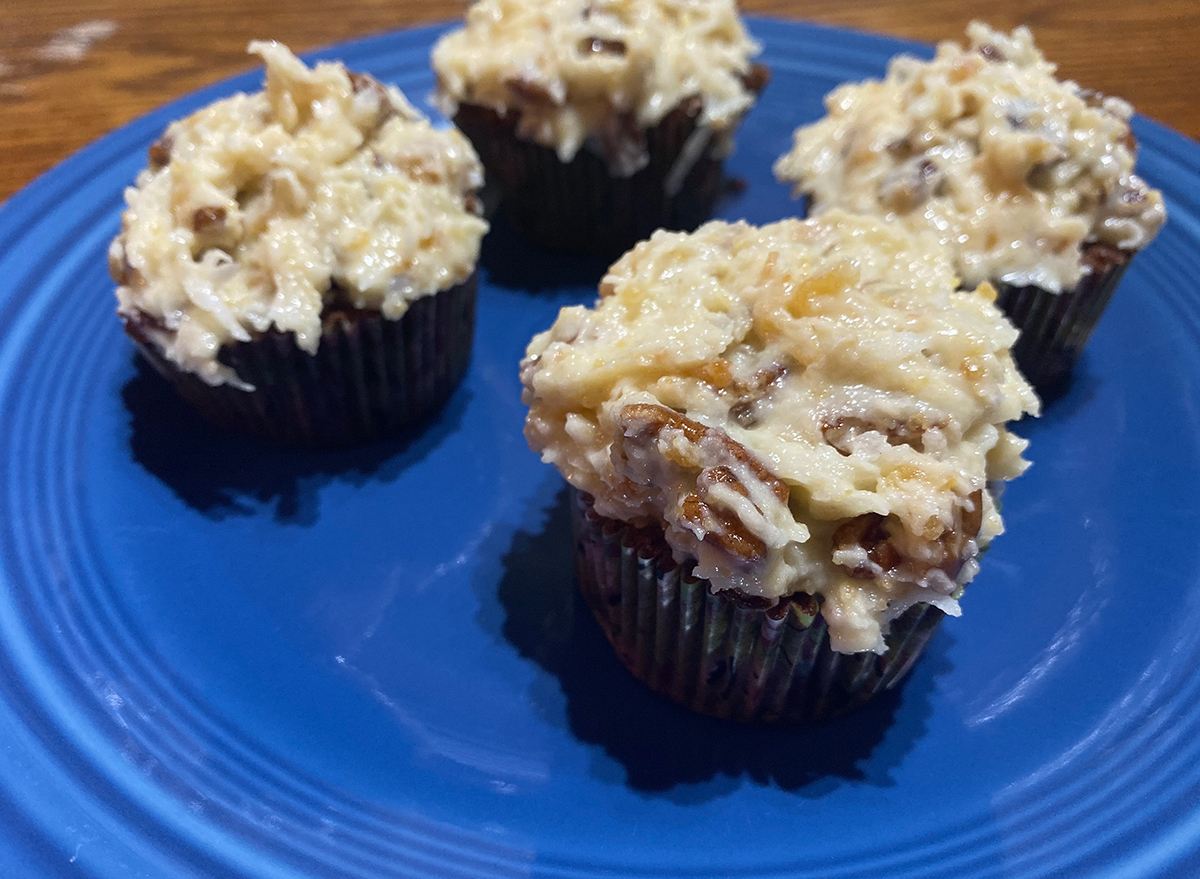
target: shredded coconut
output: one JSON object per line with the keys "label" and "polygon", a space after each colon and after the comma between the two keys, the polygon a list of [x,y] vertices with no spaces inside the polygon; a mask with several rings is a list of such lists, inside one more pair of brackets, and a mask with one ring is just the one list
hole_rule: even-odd
{"label": "shredded coconut", "polygon": [[1004,423],[1039,410],[1038,400],[1010,360],[1016,332],[995,308],[991,291],[955,292],[956,278],[934,236],[909,234],[874,220],[832,211],[809,221],[791,220],[760,227],[712,221],[692,234],[658,232],[611,266],[594,308],[564,308],[552,328],[532,339],[521,368],[529,444],[579,489],[593,496],[598,513],[626,522],[658,522],[680,561],[691,559],[716,588],[776,599],[800,590],[821,595],[834,650],[881,650],[888,622],[917,600],[957,614],[956,591],[975,572],[973,557],[1002,527],[987,484],[1022,473],[1024,441],[1008,433]]}
{"label": "shredded coconut", "polygon": [[[702,103],[699,125],[711,132],[728,133],[755,100],[744,79],[759,48],[743,27],[733,0],[480,0],[468,8],[465,26],[444,36],[431,54],[443,110],[451,117],[460,103],[486,106],[498,112],[519,111],[519,136],[555,149],[562,161],[569,162],[583,145],[602,136],[612,137],[631,125],[649,129],[686,99],[697,97]],[[645,152],[643,147],[625,161],[622,173],[634,171]]]}
{"label": "shredded coconut", "polygon": [[151,149],[151,163],[127,194],[122,231],[110,248],[110,268],[116,280],[120,314],[142,324],[172,361],[212,384],[241,382],[217,357],[222,345],[273,329],[294,333],[297,345],[311,354],[320,344],[322,308],[334,289],[355,308],[379,310],[388,320],[401,318],[412,300],[462,283],[474,269],[486,223],[477,216],[473,193],[482,185],[482,169],[467,140],[454,130],[435,130],[396,89],[328,62],[310,69],[278,43],[254,42],[249,48],[266,62],[266,90],[224,99],[172,125]]}
{"label": "shredded coconut", "polygon": [[1129,125],[1130,105],[1055,79],[1055,66],[1042,58],[1027,27],[1004,34],[975,21],[968,29],[969,47],[943,42],[931,62],[902,54],[891,60],[885,80],[843,85],[826,96],[826,117],[795,132],[793,149],[775,164],[776,176],[811,197],[813,214],[837,208],[894,219],[910,228],[933,230],[954,255],[956,269],[965,284],[974,286],[985,280],[1040,287],[1053,293],[1074,287],[1085,271],[1081,248],[1095,241],[1132,253],[1148,244],[1166,218],[1162,198],[1134,173],[1135,155]]}

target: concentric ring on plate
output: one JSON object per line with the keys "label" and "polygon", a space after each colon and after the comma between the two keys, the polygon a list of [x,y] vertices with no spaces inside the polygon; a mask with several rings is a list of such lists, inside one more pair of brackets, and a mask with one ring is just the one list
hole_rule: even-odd
{"label": "concentric ring on plate", "polygon": [[[679,875],[678,868],[601,858],[602,846],[569,859],[531,851],[416,815],[378,808],[310,774],[252,740],[212,708],[156,654],[123,597],[120,580],[85,509],[89,463],[83,428],[91,395],[111,392],[105,384],[121,340],[104,271],[104,247],[115,228],[120,195],[103,176],[104,169],[137,169],[142,151],[168,117],[254,79],[245,76],[158,112],[95,144],[13,199],[0,217],[0,259],[10,283],[0,306],[0,578],[0,687],[2,728],[25,730],[26,762],[0,761],[0,790],[44,836],[46,850],[72,851],[72,837],[49,817],[67,806],[123,840],[112,845],[154,866],[254,873],[319,869],[330,875],[594,876],[613,871],[628,875]],[[1147,684],[1059,761],[949,826],[931,827],[928,834],[861,849],[851,860],[804,853],[800,861],[811,876],[995,875],[997,862],[1036,875],[1062,871],[1089,858],[1143,858],[1142,865],[1181,863],[1196,852],[1200,753],[1200,608],[1195,583],[1182,583],[1176,632],[1163,635],[1178,647],[1143,671]],[[1177,249],[1146,258],[1139,269],[1165,318],[1186,327],[1200,350],[1200,302],[1180,280],[1200,277],[1199,149],[1156,125],[1140,125],[1145,172],[1169,188]],[[777,79],[764,101],[876,73],[898,43],[761,20],[754,23]],[[439,29],[424,29],[351,44],[331,54],[390,79],[416,97],[432,88],[425,57]],[[799,863],[711,864],[707,875],[770,875],[794,871]],[[337,814],[339,833],[330,835],[322,819]],[[58,212],[78,207],[70,223]]]}

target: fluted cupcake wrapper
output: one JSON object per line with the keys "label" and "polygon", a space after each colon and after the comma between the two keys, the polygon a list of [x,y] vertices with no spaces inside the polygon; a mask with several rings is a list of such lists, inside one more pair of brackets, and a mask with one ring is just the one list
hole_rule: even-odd
{"label": "fluted cupcake wrapper", "polygon": [[1041,395],[1053,395],[1061,390],[1069,378],[1074,366],[1121,280],[1132,258],[1131,254],[1119,254],[1119,258],[1105,261],[1088,274],[1072,289],[1055,294],[1034,286],[997,285],[997,305],[1021,332],[1013,350],[1014,360],[1024,375]]}
{"label": "fluted cupcake wrapper", "polygon": [[886,653],[841,654],[830,649],[827,628],[816,598],[803,593],[766,610],[709,590],[709,581],[694,577],[689,567],[676,564],[660,535],[595,515],[587,495],[572,492],[578,580],[586,601],[626,668],[654,690],[699,713],[741,721],[815,721],[843,714],[904,678],[945,614],[926,603],[913,606],[890,625]]}
{"label": "fluted cupcake wrapper", "polygon": [[629,177],[612,176],[605,160],[584,147],[570,162],[562,162],[554,150],[516,136],[517,114],[501,115],[484,106],[462,105],[453,121],[471,141],[484,164],[489,185],[499,187],[506,217],[527,238],[536,244],[560,250],[616,256],[660,228],[691,230],[707,219],[721,190],[723,160],[715,155],[713,138],[697,126],[700,109],[679,108],[644,133],[649,164]]}
{"label": "fluted cupcake wrapper", "polygon": [[418,422],[444,404],[460,382],[469,364],[475,319],[476,277],[433,295],[415,299],[400,320],[388,320],[376,311],[341,312],[325,320],[319,350],[311,355],[296,346],[292,333],[268,332],[249,342],[237,342],[223,348],[219,358],[255,389],[247,392],[227,384],[212,386],[165,358],[147,331],[134,320],[126,321],[126,330],[146,358],[201,415],[216,425],[284,444],[317,447],[343,446],[389,436]]}

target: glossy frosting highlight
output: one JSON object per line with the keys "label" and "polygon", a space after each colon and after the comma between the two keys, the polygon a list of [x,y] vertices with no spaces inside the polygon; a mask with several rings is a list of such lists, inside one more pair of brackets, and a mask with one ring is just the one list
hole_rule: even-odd
{"label": "glossy frosting highlight", "polygon": [[1121,99],[1103,96],[1055,78],[1055,66],[1044,59],[1024,26],[1006,35],[976,21],[969,26],[967,47],[944,41],[931,62],[902,54],[891,59],[885,79],[842,85],[825,97],[827,117],[795,130],[793,149],[774,166],[777,178],[810,197],[814,214],[836,208],[886,217],[910,228],[934,231],[954,255],[956,269],[966,286],[988,281],[1040,287],[1055,293],[1074,286],[1086,270],[1080,251],[1093,241],[1133,253],[1148,244],[1166,218],[1161,194],[1147,186],[1135,173],[1135,147],[1128,124],[1133,109]]}
{"label": "glossy frosting highlight", "polygon": [[343,306],[380,311],[387,319],[399,319],[414,298],[431,294],[465,280],[474,269],[486,223],[478,216],[473,193],[482,185],[482,169],[467,140],[454,130],[435,130],[397,90],[331,62],[308,68],[281,44],[257,42],[249,48],[266,62],[265,90],[226,98],[170,125],[150,153],[150,165],[127,192],[121,232],[110,248],[110,269],[118,284],[119,313],[141,325],[172,361],[212,384],[243,382],[216,357],[225,343],[248,340],[271,328],[294,333],[297,346],[313,353],[320,343],[322,310],[332,296]]}
{"label": "glossy frosting highlight", "polygon": [[1003,529],[987,485],[1022,473],[1024,442],[1007,431],[1004,423],[1039,410],[1037,398],[1015,368],[1008,351],[1017,334],[985,295],[961,292],[935,238],[834,211],[815,219],[763,226],[712,222],[691,234],[659,232],[617,261],[604,278],[596,306],[564,308],[552,328],[532,339],[522,369],[529,444],[579,489],[593,496],[598,513],[617,520],[660,524],[679,561],[692,557],[714,587],[772,601],[800,590],[821,595],[835,650],[882,650],[888,621],[922,600],[957,615],[957,591],[975,573],[978,549]]}
{"label": "glossy frosting highlight", "polygon": [[479,0],[467,9],[465,25],[440,39],[431,54],[444,112],[452,116],[460,103],[480,104],[501,113],[519,111],[519,136],[556,150],[560,159],[568,163],[585,144],[607,156],[616,173],[627,177],[647,161],[644,148],[639,149],[632,131],[651,127],[687,99],[699,98],[701,128],[719,134],[730,131],[756,98],[745,79],[760,48],[743,27],[733,0]]}

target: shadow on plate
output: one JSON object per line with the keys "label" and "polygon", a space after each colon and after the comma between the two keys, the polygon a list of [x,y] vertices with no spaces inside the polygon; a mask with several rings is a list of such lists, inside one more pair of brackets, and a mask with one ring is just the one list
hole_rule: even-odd
{"label": "shadow on plate", "polygon": [[1085,350],[1080,355],[1066,381],[1059,385],[1041,394],[1043,413],[1039,418],[1024,417],[1021,421],[1021,436],[1028,436],[1027,428],[1034,424],[1040,424],[1043,429],[1052,429],[1057,423],[1073,421],[1095,398],[1101,389],[1102,380],[1092,368],[1089,353]]}
{"label": "shadow on plate", "polygon": [[[663,794],[683,803],[722,796],[746,778],[812,797],[822,796],[846,781],[891,787],[891,773],[925,730],[933,679],[947,669],[945,633],[933,641],[914,673],[901,688],[881,694],[857,712],[824,724],[809,726],[745,725],[697,715],[650,691],[623,667],[575,587],[568,492],[563,488],[548,510],[538,511],[525,521],[544,521],[540,533],[517,532],[504,559],[498,598],[506,615],[500,630],[504,639],[556,678],[566,699],[566,720],[574,737],[601,747],[611,761],[595,760],[591,771],[606,781],[623,783],[640,792]],[[624,779],[612,762],[624,769]]]}
{"label": "shadow on plate", "polygon": [[540,247],[530,243],[508,222],[502,207],[491,221],[491,229],[483,240],[479,261],[487,275],[487,282],[492,285],[534,293],[570,287],[596,288],[612,260],[602,257],[564,253]]}
{"label": "shadow on plate", "polygon": [[189,507],[214,520],[257,513],[263,505],[272,505],[275,520],[283,524],[307,525],[317,520],[319,488],[334,478],[359,485],[371,480],[389,482],[417,463],[459,424],[471,394],[461,386],[443,409],[423,424],[401,436],[360,447],[328,451],[312,451],[275,446],[214,428],[185,404],[140,355],[133,354],[134,372],[120,392],[130,418],[129,448],[136,462],[166,485]]}
{"label": "shadow on plate", "polygon": [[[490,219],[491,228],[481,244],[480,264],[486,272],[487,283],[505,288],[536,293],[567,288],[583,288],[595,290],[607,269],[621,254],[615,253],[608,256],[567,253],[541,247],[528,242],[509,222],[502,205]],[[746,180],[726,176],[713,216],[723,211],[736,213],[747,187]]]}

